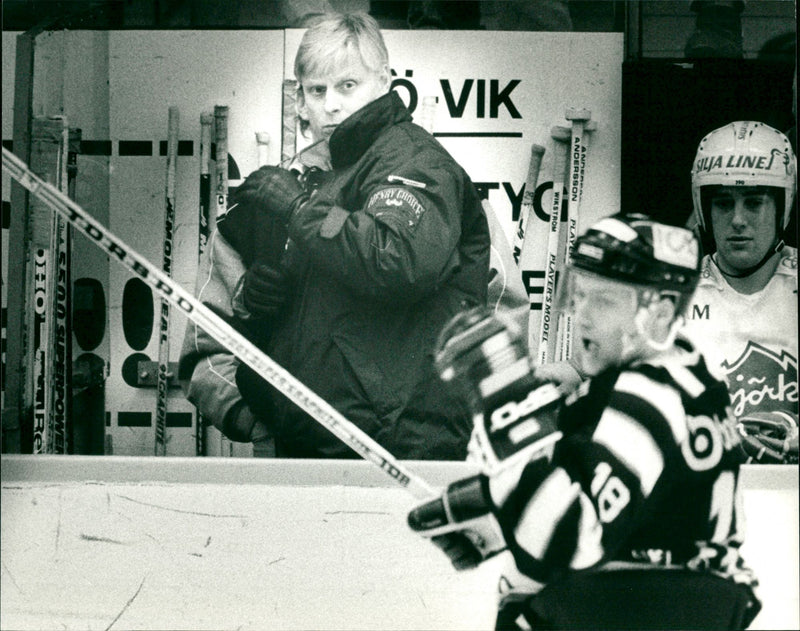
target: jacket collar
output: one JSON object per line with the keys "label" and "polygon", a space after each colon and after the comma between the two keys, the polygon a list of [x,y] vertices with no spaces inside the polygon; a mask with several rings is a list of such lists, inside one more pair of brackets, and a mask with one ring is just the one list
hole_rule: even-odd
{"label": "jacket collar", "polygon": [[372,144],[377,136],[385,129],[395,124],[412,120],[411,115],[395,91],[390,92],[369,103],[354,113],[339,125],[331,136],[329,142],[332,165],[334,169],[346,168],[358,161]]}

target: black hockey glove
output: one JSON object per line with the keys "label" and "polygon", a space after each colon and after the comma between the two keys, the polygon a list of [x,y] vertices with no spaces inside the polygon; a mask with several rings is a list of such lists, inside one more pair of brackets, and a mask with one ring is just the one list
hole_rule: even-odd
{"label": "black hockey glove", "polygon": [[492,506],[488,486],[488,480],[483,474],[460,480],[450,484],[441,497],[416,506],[408,515],[408,523],[411,529],[430,540],[447,555],[457,571],[475,568],[483,561],[505,550],[506,545],[498,523],[491,512]]}
{"label": "black hockey glove", "polygon": [[273,266],[260,262],[256,262],[247,269],[240,282],[240,286],[234,297],[234,302],[240,301],[250,318],[271,318],[277,315],[289,299],[291,285],[287,271],[280,266]]}
{"label": "black hockey glove", "polygon": [[241,257],[247,268],[256,261],[277,265],[282,260],[288,240],[288,230],[282,219],[268,210],[272,202],[267,189],[272,176],[271,171],[259,169],[250,174],[241,184],[231,192],[229,209],[217,220],[218,231],[233,247]]}
{"label": "black hockey glove", "polygon": [[293,173],[276,166],[264,166],[248,177],[256,177],[258,183],[260,196],[264,201],[266,211],[275,216],[283,225],[287,225],[295,212],[308,199],[309,195]]}
{"label": "black hockey glove", "polygon": [[742,438],[742,445],[748,456],[748,462],[765,464],[778,463],[794,464],[798,463],[798,427],[797,418],[789,413],[780,411],[756,412],[747,414],[739,418],[738,428]]}

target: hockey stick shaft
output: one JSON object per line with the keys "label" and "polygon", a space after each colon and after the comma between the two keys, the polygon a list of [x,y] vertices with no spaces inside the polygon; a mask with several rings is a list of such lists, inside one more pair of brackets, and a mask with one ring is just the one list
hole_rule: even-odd
{"label": "hockey stick shaft", "polygon": [[541,366],[550,360],[551,333],[555,330],[556,321],[553,309],[555,292],[556,276],[558,265],[559,237],[565,173],[568,148],[566,142],[569,137],[569,129],[557,126],[551,130],[551,136],[553,143],[553,185],[546,257],[542,312],[538,339],[537,360]]}
{"label": "hockey stick shaft", "polygon": [[438,103],[438,97],[434,96],[423,96],[421,103],[419,121],[419,125],[429,133],[433,135]]}
{"label": "hockey stick shaft", "polygon": [[256,132],[256,137],[258,156],[258,168],[268,164],[269,160],[270,137],[267,132]]}
{"label": "hockey stick shaft", "polygon": [[[207,112],[201,114],[200,121],[201,126],[199,155],[200,161],[198,220],[198,265],[201,262],[210,237],[211,205],[211,174],[210,170],[212,133],[214,122],[213,114]],[[196,455],[201,456],[206,455],[206,438],[203,420],[198,411],[196,415],[195,436],[195,447]]]}
{"label": "hockey stick shaft", "polygon": [[199,226],[198,259],[202,258],[210,235],[210,203],[211,187],[210,164],[211,137],[214,120],[212,115],[204,112],[201,116],[200,158],[199,202],[198,213]]}
{"label": "hockey stick shaft", "polygon": [[[48,424],[47,453],[66,454],[66,428],[69,397],[66,388],[66,378],[70,369],[70,359],[67,354],[66,332],[71,330],[68,323],[69,303],[69,263],[70,249],[68,224],[59,216],[53,214],[51,224],[49,254],[50,267],[48,277],[49,313],[47,317],[48,331],[47,335],[48,363],[45,373],[46,377],[45,389],[47,398]],[[69,194],[69,131],[65,117],[58,116],[51,119],[60,125],[57,162],[58,166],[57,183],[59,191]]]}
{"label": "hockey stick shaft", "polygon": [[[162,296],[160,311],[158,369],[157,378],[154,452],[156,456],[166,456],[166,424],[169,381],[169,352],[170,302]],[[175,221],[175,187],[179,118],[179,113],[177,107],[170,107],[168,113],[168,131],[166,173],[164,231],[162,270],[167,277],[171,276],[173,229]]]}
{"label": "hockey stick shaft", "polygon": [[515,262],[519,265],[528,219],[533,206],[536,188],[538,180],[541,163],[546,150],[542,145],[535,143],[531,145],[531,154],[525,184],[525,189],[523,195],[516,231],[514,236],[513,253]]}
{"label": "hockey stick shaft", "polygon": [[282,119],[281,142],[281,164],[288,163],[294,155],[296,151],[296,141],[297,117],[296,102],[298,86],[297,80],[289,79],[285,79],[282,85]]}
{"label": "hockey stick shaft", "polygon": [[[565,118],[571,121],[571,132],[570,136],[568,190],[566,243],[563,251],[562,268],[566,269],[570,262],[572,249],[577,237],[579,213],[582,195],[586,156],[585,135],[592,113],[586,109],[568,108],[565,114]],[[570,314],[560,314],[558,329],[558,349],[557,360],[562,361],[568,360],[572,354],[572,320]]]}
{"label": "hockey stick shaft", "polygon": [[43,201],[48,207],[64,216],[69,223],[100,247],[108,254],[152,286],[154,290],[254,370],[258,374],[364,458],[373,463],[418,498],[429,498],[435,495],[433,489],[421,478],[407,469],[372,438],[345,418],[334,408],[261,351],[231,326],[141,255],[132,249],[77,204],[31,172],[19,158],[3,147],[2,152],[2,167],[20,184]]}
{"label": "hockey stick shaft", "polygon": [[215,106],[214,110],[215,132],[215,166],[214,171],[215,203],[215,212],[214,219],[221,217],[227,210],[228,186],[228,118],[229,108],[225,106]]}

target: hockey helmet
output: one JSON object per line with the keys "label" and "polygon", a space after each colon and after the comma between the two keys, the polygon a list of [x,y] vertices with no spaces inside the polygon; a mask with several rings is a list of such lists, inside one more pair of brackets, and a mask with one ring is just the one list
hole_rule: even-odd
{"label": "hockey helmet", "polygon": [[710,132],[700,141],[692,169],[692,185],[693,211],[702,240],[713,240],[710,217],[710,209],[704,205],[702,189],[707,186],[763,186],[783,189],[783,196],[777,197],[776,238],[782,243],[781,236],[789,223],[791,207],[797,187],[797,170],[796,159],[788,138],[781,132],[761,122],[745,121],[736,121]]}
{"label": "hockey helmet", "polygon": [[676,305],[676,314],[681,314],[690,300],[699,279],[700,263],[699,243],[693,232],[685,228],[660,223],[642,214],[620,214],[601,219],[576,240],[571,256],[571,268],[634,286],[650,295],[671,295]]}

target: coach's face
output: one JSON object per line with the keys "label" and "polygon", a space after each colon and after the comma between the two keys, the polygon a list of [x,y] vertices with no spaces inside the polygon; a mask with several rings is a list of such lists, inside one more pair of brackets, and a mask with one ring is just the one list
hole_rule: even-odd
{"label": "coach's face", "polygon": [[329,74],[305,77],[301,83],[302,91],[299,96],[298,108],[301,116],[308,120],[311,133],[314,140],[327,139],[341,122],[359,109],[388,92],[391,84],[389,69],[384,67],[376,71],[365,66],[357,51],[348,55],[344,64]]}
{"label": "coach's face", "polygon": [[712,229],[717,251],[717,262],[723,271],[729,273],[738,273],[758,264],[775,242],[776,232],[776,206],[773,194],[763,187],[743,187],[725,186],[713,194],[710,201]]}

